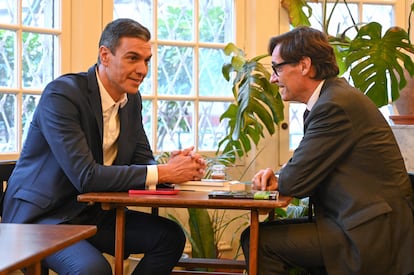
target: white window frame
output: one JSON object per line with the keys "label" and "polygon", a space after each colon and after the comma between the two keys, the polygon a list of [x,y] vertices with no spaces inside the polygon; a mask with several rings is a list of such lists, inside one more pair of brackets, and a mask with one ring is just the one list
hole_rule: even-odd
{"label": "white window frame", "polygon": [[[22,87],[21,83],[22,73],[22,33],[26,31],[32,31],[33,28],[26,26],[22,26],[19,21],[17,24],[6,25],[2,26],[7,29],[9,28],[12,30],[16,31],[17,47],[16,61],[17,67],[17,76],[16,81],[18,85],[14,88],[0,88],[0,91],[8,93],[12,92],[16,94],[16,122],[17,144],[16,152],[0,153],[0,160],[15,160],[19,157],[22,146],[22,99],[24,94],[34,94],[40,95],[42,92],[42,88],[31,89]],[[64,0],[52,0],[57,3],[59,11],[56,17],[58,18],[60,26],[55,29],[49,29],[35,28],[35,31],[47,34],[57,35],[59,40],[57,49],[58,53],[55,57],[54,64],[55,71],[53,72],[55,77],[61,74],[62,71],[69,70],[68,61],[70,57],[68,53],[70,49],[68,45],[69,37],[70,21],[68,15],[71,13],[63,13],[64,10],[70,11],[70,1]],[[21,13],[21,4],[19,4],[19,12]],[[20,13],[17,18],[22,18]]]}

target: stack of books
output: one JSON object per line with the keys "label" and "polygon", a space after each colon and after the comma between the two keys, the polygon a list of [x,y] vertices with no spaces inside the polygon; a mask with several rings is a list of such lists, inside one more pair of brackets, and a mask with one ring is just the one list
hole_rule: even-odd
{"label": "stack of books", "polygon": [[203,179],[200,181],[189,181],[179,184],[175,184],[175,189],[181,190],[200,191],[205,191],[209,192],[214,191],[244,191],[248,189],[249,185],[238,181],[219,180],[211,179]]}

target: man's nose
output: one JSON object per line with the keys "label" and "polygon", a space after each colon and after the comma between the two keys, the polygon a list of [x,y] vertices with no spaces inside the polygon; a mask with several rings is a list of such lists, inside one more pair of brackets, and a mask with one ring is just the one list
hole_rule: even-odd
{"label": "man's nose", "polygon": [[136,65],[135,72],[139,75],[146,75],[146,74],[148,71],[148,65],[147,63],[143,61],[144,62],[138,62]]}
{"label": "man's nose", "polygon": [[272,71],[270,78],[270,83],[277,83],[278,81],[278,76],[273,72]]}

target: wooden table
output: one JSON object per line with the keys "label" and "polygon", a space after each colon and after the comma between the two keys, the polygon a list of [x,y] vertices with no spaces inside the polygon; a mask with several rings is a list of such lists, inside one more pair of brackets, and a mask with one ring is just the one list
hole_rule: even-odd
{"label": "wooden table", "polygon": [[93,236],[97,230],[96,226],[84,225],[63,225],[29,224],[18,224],[0,223],[0,274],[6,274],[23,268],[27,268],[26,274],[41,274],[41,260],[50,255],[79,241]]}
{"label": "wooden table", "polygon": [[257,271],[259,212],[264,211],[270,211],[276,208],[288,206],[291,198],[280,196],[278,200],[228,199],[208,199],[208,192],[192,191],[181,191],[175,195],[130,195],[126,192],[100,193],[89,193],[78,195],[78,202],[95,203],[101,203],[103,209],[108,210],[116,207],[116,225],[115,248],[115,275],[121,275],[123,272],[125,216],[124,207],[129,206],[140,206],[156,208],[160,207],[183,208],[199,208],[251,210],[250,233],[250,247],[249,270],[249,275],[256,275]]}

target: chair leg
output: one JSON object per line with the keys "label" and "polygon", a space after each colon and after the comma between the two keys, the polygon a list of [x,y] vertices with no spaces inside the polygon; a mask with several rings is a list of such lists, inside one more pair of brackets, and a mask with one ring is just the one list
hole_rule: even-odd
{"label": "chair leg", "polygon": [[41,275],[49,275],[49,269],[43,266],[42,265],[41,271]]}

